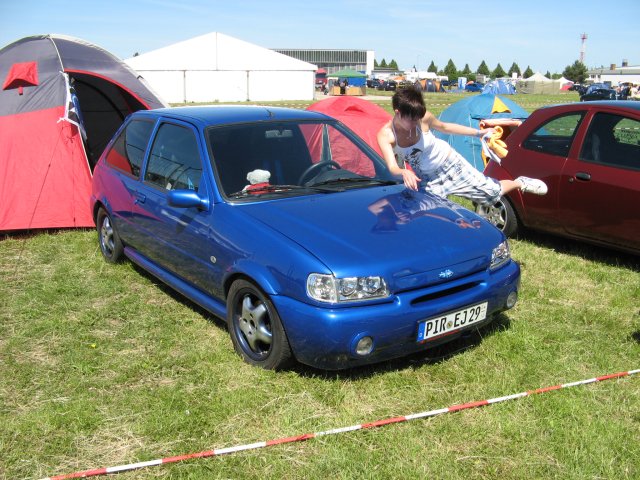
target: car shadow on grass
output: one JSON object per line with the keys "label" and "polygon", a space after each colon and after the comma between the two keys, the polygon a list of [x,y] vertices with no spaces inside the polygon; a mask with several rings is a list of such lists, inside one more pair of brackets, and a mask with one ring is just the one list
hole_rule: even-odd
{"label": "car shadow on grass", "polygon": [[640,272],[640,255],[636,255],[571,239],[531,230],[525,230],[519,234],[517,238],[563,254],[578,256],[582,258],[616,267],[621,267]]}
{"label": "car shadow on grass", "polygon": [[447,343],[402,357],[369,365],[334,371],[319,370],[305,365],[297,364],[291,370],[304,377],[311,376],[315,378],[323,378],[329,380],[341,379],[356,380],[364,379],[384,373],[412,369],[417,369],[431,365],[435,365],[446,362],[452,358],[476,347],[487,338],[495,334],[510,328],[511,320],[505,311],[497,315],[492,322],[478,329],[473,329]]}
{"label": "car shadow on grass", "polygon": [[[368,378],[382,373],[420,368],[426,365],[434,365],[444,362],[458,355],[476,347],[487,337],[510,328],[511,322],[506,311],[496,315],[492,322],[478,329],[472,329],[452,341],[402,357],[364,366],[354,367],[342,370],[323,370],[297,363],[287,369],[304,377],[323,378],[333,380],[337,378],[354,380]],[[215,326],[225,331],[227,330],[226,320],[218,317],[164,283],[148,272],[131,261],[131,266],[142,276],[149,280],[157,288],[177,302],[181,303],[200,315]],[[238,356],[238,362],[243,361]],[[229,338],[229,344],[232,349],[231,342]]]}
{"label": "car shadow on grass", "polygon": [[177,291],[157,278],[152,274],[136,264],[132,261],[126,259],[125,261],[130,263],[131,267],[141,276],[145,278],[154,285],[154,286],[177,302],[189,307],[193,311],[197,313],[216,326],[226,331],[226,320],[213,314],[181,293]]}

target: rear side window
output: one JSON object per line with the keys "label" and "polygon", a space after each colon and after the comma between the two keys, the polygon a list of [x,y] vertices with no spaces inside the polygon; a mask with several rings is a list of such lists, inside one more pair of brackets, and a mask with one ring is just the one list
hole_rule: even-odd
{"label": "rear side window", "polygon": [[106,155],[105,159],[108,164],[125,172],[135,177],[139,176],[145,153],[154,124],[152,121],[140,120],[132,120],[119,135],[114,142],[112,147]]}
{"label": "rear side window", "polygon": [[529,136],[523,143],[523,147],[526,149],[548,154],[566,157],[568,155],[573,139],[584,114],[580,112],[556,117],[545,123]]}
{"label": "rear side window", "polygon": [[202,174],[202,166],[196,138],[191,129],[177,125],[166,123],[159,128],[153,144],[144,178],[145,182],[167,190],[186,189],[197,191]]}
{"label": "rear side window", "polygon": [[640,169],[640,122],[617,114],[605,113],[597,113],[591,121],[580,156],[581,160],[613,166],[634,169]]}

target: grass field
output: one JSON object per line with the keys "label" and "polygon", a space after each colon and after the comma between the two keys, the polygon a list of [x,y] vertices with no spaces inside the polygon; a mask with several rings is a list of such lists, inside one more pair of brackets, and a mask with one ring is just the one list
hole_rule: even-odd
{"label": "grass field", "polygon": [[[300,366],[278,374],[248,366],[235,353],[223,323],[179,296],[128,262],[112,266],[102,260],[94,230],[70,230],[0,237],[0,479],[28,479],[130,463],[328,430],[640,368],[640,258],[544,235],[529,234],[511,242],[513,254],[523,270],[519,304],[488,327],[444,347],[383,364],[342,372],[324,372]],[[640,374],[629,377],[565,389],[456,413],[206,459],[193,460],[119,474],[122,479],[332,478],[403,479],[640,479]],[[529,95],[523,107],[557,100]]]}

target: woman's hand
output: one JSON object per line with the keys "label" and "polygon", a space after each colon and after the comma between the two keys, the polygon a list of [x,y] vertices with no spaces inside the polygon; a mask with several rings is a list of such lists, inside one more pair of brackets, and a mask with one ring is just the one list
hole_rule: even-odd
{"label": "woman's hand", "polygon": [[413,171],[405,168],[402,171],[403,182],[407,188],[417,191],[418,189],[418,185],[420,181],[419,177],[417,177]]}

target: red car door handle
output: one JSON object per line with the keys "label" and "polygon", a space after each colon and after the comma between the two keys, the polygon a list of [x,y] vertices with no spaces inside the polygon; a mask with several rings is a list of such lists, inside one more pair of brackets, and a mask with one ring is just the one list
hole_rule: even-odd
{"label": "red car door handle", "polygon": [[[589,174],[585,172],[579,172],[575,174],[575,179],[585,181],[590,181],[591,177],[590,174]],[[573,178],[571,178],[570,181],[573,181]]]}

